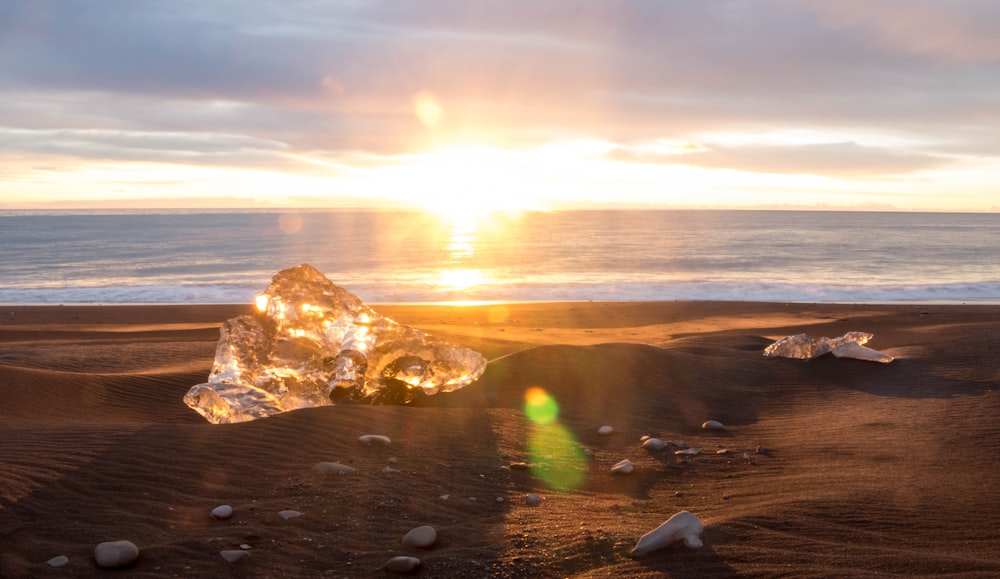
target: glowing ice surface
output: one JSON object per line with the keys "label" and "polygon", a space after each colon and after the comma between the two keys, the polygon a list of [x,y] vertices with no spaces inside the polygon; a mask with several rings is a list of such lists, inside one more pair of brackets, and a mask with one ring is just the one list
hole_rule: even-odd
{"label": "glowing ice surface", "polygon": [[376,404],[405,404],[421,393],[428,395],[460,389],[477,379],[485,371],[486,359],[478,352],[449,344],[376,313],[359,298],[331,282],[312,266],[305,264],[278,272],[265,292],[256,299],[256,312],[227,320],[221,328],[214,364],[207,382],[190,388],[183,401],[213,424],[243,422],[294,409],[328,405],[341,401],[364,402]]}
{"label": "glowing ice surface", "polygon": [[884,363],[888,363],[894,360],[892,356],[864,346],[873,336],[873,334],[857,331],[853,331],[836,338],[821,337],[817,338],[811,338],[804,334],[789,336],[773,343],[764,350],[764,357],[782,357],[804,359],[811,359],[829,353],[837,357],[851,358]]}

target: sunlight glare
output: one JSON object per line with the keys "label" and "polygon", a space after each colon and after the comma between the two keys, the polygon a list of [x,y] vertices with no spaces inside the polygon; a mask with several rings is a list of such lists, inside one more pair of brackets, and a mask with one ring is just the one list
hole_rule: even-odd
{"label": "sunlight glare", "polygon": [[442,271],[439,280],[439,285],[446,288],[456,290],[464,290],[484,283],[485,278],[480,270],[472,269],[454,269]]}

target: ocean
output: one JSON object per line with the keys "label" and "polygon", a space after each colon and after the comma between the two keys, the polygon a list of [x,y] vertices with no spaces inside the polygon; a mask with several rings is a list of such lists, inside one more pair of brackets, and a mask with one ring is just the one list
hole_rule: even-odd
{"label": "ocean", "polygon": [[479,218],[444,217],[429,213],[328,210],[283,211],[125,210],[117,211],[0,211],[0,304],[251,303],[278,270],[304,263],[313,265],[333,281],[371,303],[588,300],[607,301],[702,300],[793,302],[849,302],[1000,303],[1000,214],[798,211],[643,210],[530,212]]}

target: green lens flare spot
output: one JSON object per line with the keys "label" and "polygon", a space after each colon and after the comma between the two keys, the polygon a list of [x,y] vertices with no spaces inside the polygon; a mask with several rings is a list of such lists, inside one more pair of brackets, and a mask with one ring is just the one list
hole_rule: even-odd
{"label": "green lens flare spot", "polygon": [[577,489],[584,483],[587,472],[586,456],[575,438],[569,430],[557,423],[550,422],[536,425],[528,439],[528,451],[533,474],[555,491],[567,491]]}
{"label": "green lens flare spot", "polygon": [[543,389],[538,387],[532,387],[527,390],[525,394],[525,414],[532,422],[542,425],[551,423],[558,417],[559,409],[558,402]]}

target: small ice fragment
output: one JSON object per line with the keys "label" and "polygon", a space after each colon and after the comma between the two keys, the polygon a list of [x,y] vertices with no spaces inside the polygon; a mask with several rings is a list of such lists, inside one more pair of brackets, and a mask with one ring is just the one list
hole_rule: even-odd
{"label": "small ice fragment", "polygon": [[624,459],[613,466],[611,469],[612,472],[618,474],[630,474],[634,470],[634,466],[628,459]]}
{"label": "small ice fragment", "polygon": [[682,541],[689,548],[698,548],[704,545],[699,535],[703,532],[703,523],[694,515],[686,510],[675,514],[658,527],[642,536],[630,553],[630,557],[639,557],[649,552],[666,547],[676,542]]}
{"label": "small ice fragment", "polygon": [[668,445],[662,440],[658,438],[648,438],[643,442],[642,447],[648,450],[661,450]]}

